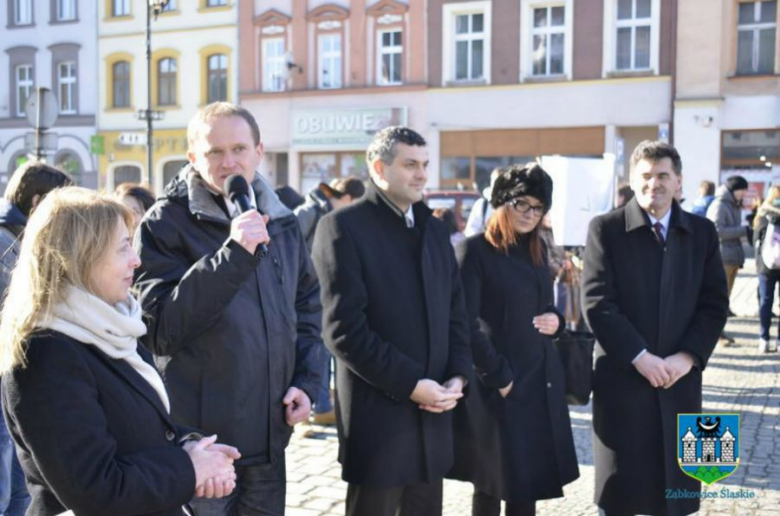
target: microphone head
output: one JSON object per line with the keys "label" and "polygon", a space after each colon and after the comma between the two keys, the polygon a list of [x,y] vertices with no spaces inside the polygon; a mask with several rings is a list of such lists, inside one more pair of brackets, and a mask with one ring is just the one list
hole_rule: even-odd
{"label": "microphone head", "polygon": [[238,174],[234,174],[227,177],[224,184],[224,188],[231,202],[235,202],[235,198],[238,196],[249,196],[249,187],[247,182],[244,177]]}

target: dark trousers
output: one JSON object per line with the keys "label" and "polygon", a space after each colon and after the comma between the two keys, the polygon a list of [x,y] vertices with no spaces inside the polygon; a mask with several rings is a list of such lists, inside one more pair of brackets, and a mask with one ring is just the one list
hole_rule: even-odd
{"label": "dark trousers", "polygon": [[428,483],[403,486],[383,487],[348,484],[346,502],[346,516],[442,516],[442,479]]}
{"label": "dark trousers", "polygon": [[[759,286],[759,306],[760,328],[760,338],[770,340],[770,331],[773,307],[775,295],[775,288],[778,282],[777,277],[758,274]],[[780,324],[779,322],[777,338],[780,338]]]}
{"label": "dark trousers", "polygon": [[[499,516],[501,511],[501,500],[481,491],[475,489],[472,501],[472,516]],[[514,503],[506,502],[505,512],[505,516],[535,516],[535,502],[521,503]]]}
{"label": "dark trousers", "polygon": [[197,498],[192,500],[191,505],[195,511],[195,516],[283,516],[285,512],[286,482],[286,475],[285,462],[281,460],[271,465],[251,466],[236,466],[237,482],[236,489],[229,496],[218,499]]}

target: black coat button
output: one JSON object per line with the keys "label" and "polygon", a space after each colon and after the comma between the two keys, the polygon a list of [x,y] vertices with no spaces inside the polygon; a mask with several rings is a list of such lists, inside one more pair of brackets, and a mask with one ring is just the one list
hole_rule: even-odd
{"label": "black coat button", "polygon": [[175,433],[171,430],[167,430],[165,434],[165,436],[166,440],[170,441],[174,441],[175,437],[176,437]]}

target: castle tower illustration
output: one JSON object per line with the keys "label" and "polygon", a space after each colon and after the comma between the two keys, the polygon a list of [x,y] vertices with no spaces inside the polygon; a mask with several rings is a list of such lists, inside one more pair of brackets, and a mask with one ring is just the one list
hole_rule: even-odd
{"label": "castle tower illustration", "polygon": [[683,462],[690,463],[696,461],[696,445],[697,439],[689,426],[686,433],[682,438],[683,452]]}
{"label": "castle tower illustration", "polygon": [[699,461],[706,463],[712,463],[716,462],[716,457],[715,453],[716,445],[717,438],[709,437],[701,437],[702,447],[702,452]]}
{"label": "castle tower illustration", "polygon": [[726,427],[725,431],[721,437],[721,462],[735,462],[734,453],[734,449],[736,440],[730,431],[729,427]]}

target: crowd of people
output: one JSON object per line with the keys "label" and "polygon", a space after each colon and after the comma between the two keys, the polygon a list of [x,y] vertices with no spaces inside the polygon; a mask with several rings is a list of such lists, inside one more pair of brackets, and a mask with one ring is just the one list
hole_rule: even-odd
{"label": "crowd of people", "polygon": [[[282,515],[286,509],[286,447],[295,424],[308,420],[337,426],[342,477],[347,482],[346,515],[433,516],[442,513],[444,477],[473,483],[473,516],[511,515],[535,515],[537,501],[563,496],[563,487],[580,476],[565,393],[566,376],[553,342],[568,326],[555,286],[574,275],[571,257],[553,243],[548,216],[555,185],[538,163],[518,164],[496,169],[463,234],[451,212],[430,210],[422,200],[428,177],[428,148],[424,137],[406,126],[379,130],[367,150],[368,182],[349,176],[319,185],[303,199],[290,189],[277,193],[258,171],[264,151],[256,119],[242,107],[220,101],[202,108],[189,122],[188,163],[157,198],[142,185],[122,185],[111,195],[75,187],[67,175],[42,163],[27,163],[14,173],[0,206],[1,283],[5,295],[0,320],[3,427],[0,514],[57,515],[69,510],[78,515]],[[678,202],[683,162],[672,145],[647,141],[637,146],[630,159],[630,195],[621,207],[591,221],[580,281],[582,313],[598,342],[594,360],[593,413],[597,504],[607,515],[695,513],[698,498],[666,499],[665,489],[699,490],[698,484],[677,467],[676,414],[701,412],[702,373],[725,327],[732,279],[744,260],[738,241],[752,232],[732,216],[748,184],[732,177],[713,197],[705,218],[685,212]],[[775,286],[780,275],[780,187],[773,187],[754,220],[757,245],[771,259],[773,246],[762,244],[778,230],[777,260],[760,270],[761,342],[768,344]],[[238,174],[249,185],[245,194],[227,186]]]}

